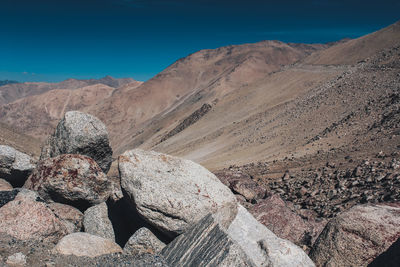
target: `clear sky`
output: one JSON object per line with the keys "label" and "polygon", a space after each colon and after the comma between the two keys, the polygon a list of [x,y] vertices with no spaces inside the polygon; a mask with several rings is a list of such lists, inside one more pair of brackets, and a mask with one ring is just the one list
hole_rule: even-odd
{"label": "clear sky", "polygon": [[303,42],[310,43],[335,41],[346,37],[355,38],[389,25],[400,19],[400,0],[352,0],[342,1],[336,0],[288,1],[232,0],[33,0],[0,0],[0,80],[7,79],[22,81],[59,81],[69,78],[98,78],[108,75],[115,77],[131,77],[138,80],[147,80],[180,58],[202,49],[267,40],[280,40],[286,42]]}

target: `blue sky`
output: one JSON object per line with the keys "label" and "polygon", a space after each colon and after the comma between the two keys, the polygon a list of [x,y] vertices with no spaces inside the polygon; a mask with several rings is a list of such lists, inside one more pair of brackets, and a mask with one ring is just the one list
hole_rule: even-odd
{"label": "blue sky", "polygon": [[267,40],[280,40],[286,42],[303,42],[310,43],[335,41],[346,37],[355,38],[386,26],[400,19],[400,1],[382,0],[378,1],[358,0],[339,1],[317,0],[309,1],[209,0],[35,0],[0,0],[0,80],[7,79],[22,81],[59,81],[69,78],[98,78],[108,75],[115,77],[131,77],[138,80],[147,80],[180,58],[202,49]]}

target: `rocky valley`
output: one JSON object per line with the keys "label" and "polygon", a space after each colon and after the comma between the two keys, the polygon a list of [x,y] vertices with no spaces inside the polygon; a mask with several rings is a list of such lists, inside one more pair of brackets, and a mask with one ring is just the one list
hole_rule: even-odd
{"label": "rocky valley", "polygon": [[58,83],[6,83],[0,86],[0,264],[9,266],[399,266],[400,259],[400,21],[383,29],[359,38],[324,44],[300,44],[266,41],[199,51],[177,61],[146,82],[108,77],[86,80],[71,79]]}

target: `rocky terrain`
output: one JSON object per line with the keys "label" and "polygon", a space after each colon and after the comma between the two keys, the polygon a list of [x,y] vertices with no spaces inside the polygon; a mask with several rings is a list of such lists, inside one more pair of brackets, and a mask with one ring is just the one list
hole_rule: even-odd
{"label": "rocky terrain", "polygon": [[25,265],[34,266],[115,266],[307,266],[397,266],[399,262],[400,207],[400,22],[358,39],[322,45],[289,44],[271,41],[200,51],[178,61],[146,83],[108,77],[98,80],[69,80],[56,84],[37,83],[9,84],[0,87],[0,261],[11,266]]}

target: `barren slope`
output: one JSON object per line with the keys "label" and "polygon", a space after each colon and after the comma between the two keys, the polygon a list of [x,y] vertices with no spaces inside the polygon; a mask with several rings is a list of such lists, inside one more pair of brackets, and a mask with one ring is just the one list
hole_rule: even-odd
{"label": "barren slope", "polygon": [[[300,157],[342,147],[348,147],[362,137],[365,142],[371,139],[370,132],[366,130],[384,114],[382,109],[376,110],[375,121],[369,116],[363,116],[362,110],[372,101],[383,97],[382,101],[389,101],[389,94],[397,94],[399,74],[397,50],[388,48],[400,45],[398,23],[380,31],[362,38],[343,43],[315,53],[301,61],[258,79],[253,79],[248,84],[237,87],[225,95],[213,98],[192,98],[167,114],[163,114],[148,124],[142,135],[147,132],[136,145],[177,155],[197,161],[212,169],[217,169],[234,164],[239,164],[291,157]],[[192,113],[192,106],[198,108],[205,103],[212,103],[212,109],[195,123],[166,140],[160,143],[161,139]],[[323,58],[333,57],[339,59],[334,66],[315,61],[316,54]],[[337,134],[333,134],[348,120],[348,116],[355,120]],[[379,62],[384,57],[390,67],[380,67]],[[367,62],[354,65],[354,60],[358,61],[363,60]],[[375,52],[385,48],[389,49],[381,54]],[[198,96],[208,95],[204,89]],[[355,51],[360,51],[360,55],[354,55]],[[346,58],[351,65],[338,63],[346,63]],[[325,137],[318,140],[322,133]]]}
{"label": "barren slope", "polygon": [[[245,86],[249,83],[262,79],[268,74],[278,70],[285,65],[291,64],[303,58],[311,52],[317,50],[322,46],[305,45],[298,48],[276,41],[266,41],[259,43],[224,47],[212,50],[202,50],[176,62],[149,81],[136,88],[124,88],[102,103],[88,108],[88,112],[96,115],[106,123],[110,132],[114,149],[119,153],[144,141],[149,135],[148,131],[155,131],[160,128],[166,127],[172,122],[165,120],[161,121],[165,114],[173,112],[190,113],[194,111],[206,101],[212,101],[222,97],[237,89]],[[185,110],[176,108],[185,105]],[[153,129],[155,124],[158,129]],[[179,116],[173,119],[178,120]]]}

